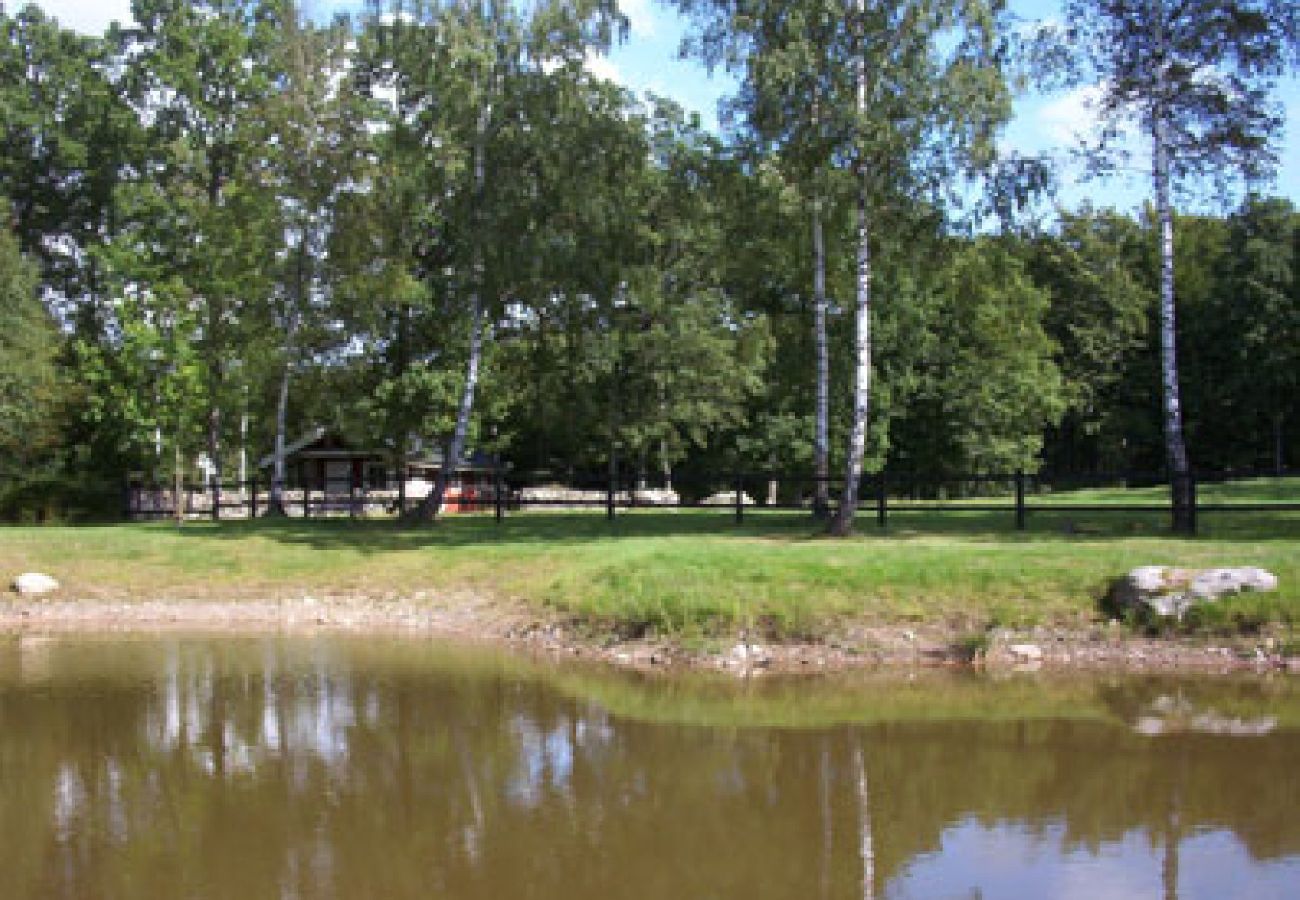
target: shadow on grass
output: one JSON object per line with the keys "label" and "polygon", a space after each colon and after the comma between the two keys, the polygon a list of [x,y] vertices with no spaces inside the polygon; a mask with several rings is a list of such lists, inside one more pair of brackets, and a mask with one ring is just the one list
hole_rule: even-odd
{"label": "shadow on grass", "polygon": [[[178,533],[182,536],[238,540],[255,537],[327,551],[344,548],[364,554],[483,545],[574,545],[648,538],[771,539],[785,542],[829,540],[825,525],[804,512],[747,510],[742,523],[737,524],[729,511],[693,510],[624,510],[610,523],[602,512],[568,513],[533,511],[511,514],[498,524],[491,515],[453,515],[428,523],[406,523],[376,519],[269,519],[187,523]],[[878,527],[873,510],[861,512],[853,540],[867,542],[949,537],[1003,543],[1086,543],[1136,539],[1173,540],[1166,514],[1121,512],[1087,513],[1059,510],[1038,510],[1029,515],[1025,532],[1015,530],[1013,510],[1000,511],[897,511],[890,514],[887,528]],[[1240,541],[1263,542],[1300,540],[1300,513],[1222,513],[1202,514],[1199,534],[1188,541]],[[175,529],[170,524],[149,527]]]}

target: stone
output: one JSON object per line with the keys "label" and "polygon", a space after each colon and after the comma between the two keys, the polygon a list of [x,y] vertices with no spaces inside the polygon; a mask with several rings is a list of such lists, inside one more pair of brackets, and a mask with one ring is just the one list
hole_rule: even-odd
{"label": "stone", "polygon": [[[732,506],[736,505],[736,493],[733,491],[721,491],[708,496],[700,501],[701,506]],[[746,492],[742,492],[741,497],[741,506],[752,506],[756,503],[751,496]]]}
{"label": "stone", "polygon": [[1201,571],[1192,578],[1188,591],[1193,598],[1200,600],[1213,600],[1226,595],[1247,591],[1272,591],[1278,588],[1278,578],[1265,570],[1253,567],[1219,568]]}
{"label": "stone", "polygon": [[740,642],[733,646],[730,652],[730,657],[733,662],[742,666],[760,668],[767,667],[772,660],[762,645]]}
{"label": "stone", "polygon": [[1134,569],[1113,584],[1109,595],[1111,603],[1120,610],[1144,609],[1160,617],[1180,619],[1189,609],[1198,604],[1214,602],[1226,596],[1247,591],[1269,591],[1277,589],[1278,579],[1273,573],[1254,567],[1226,567],[1198,570],[1159,566],[1142,566]]}
{"label": "stone", "polygon": [[1043,652],[1041,648],[1034,644],[1014,644],[1007,647],[1008,651],[1020,661],[1029,662],[1034,662],[1041,661],[1043,657]]}
{"label": "stone", "polygon": [[60,584],[52,577],[43,573],[29,572],[18,575],[12,582],[12,589],[21,595],[28,596],[42,595],[59,590]]}

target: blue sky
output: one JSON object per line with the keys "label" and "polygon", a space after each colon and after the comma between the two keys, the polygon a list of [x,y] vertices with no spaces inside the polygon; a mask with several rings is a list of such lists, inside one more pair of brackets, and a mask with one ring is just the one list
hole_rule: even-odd
{"label": "blue sky", "polygon": [[[632,24],[629,39],[604,57],[594,58],[588,63],[594,72],[619,82],[639,93],[649,91],[672,98],[687,108],[698,112],[706,126],[716,127],[718,100],[734,89],[734,81],[722,72],[711,75],[695,63],[678,59],[678,50],[686,25],[674,9],[657,0],[623,0],[620,5]],[[1079,128],[1086,129],[1092,120],[1087,105],[1087,89],[1047,96],[1033,93],[1017,99],[1014,118],[1003,137],[1007,147],[1021,153],[1053,152],[1064,155]],[[1071,207],[1085,200],[1130,210],[1140,204],[1148,191],[1147,177],[1141,172],[1099,180],[1084,180],[1075,166],[1063,161],[1057,170],[1061,202]],[[1278,95],[1286,107],[1287,126],[1280,154],[1276,191],[1300,206],[1300,79],[1290,78],[1281,84]],[[98,33],[114,18],[129,19],[130,0],[39,0],[41,6],[71,27]],[[1058,0],[1009,0],[1014,15],[1029,21],[1058,16]],[[304,0],[305,5],[322,19],[339,10],[357,10],[361,0]]]}

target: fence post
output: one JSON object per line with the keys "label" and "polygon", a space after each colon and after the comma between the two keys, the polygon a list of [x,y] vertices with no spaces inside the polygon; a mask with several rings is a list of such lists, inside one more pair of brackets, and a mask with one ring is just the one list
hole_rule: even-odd
{"label": "fence post", "polygon": [[606,506],[607,520],[612,522],[615,518],[615,500],[617,485],[617,457],[615,451],[611,448],[606,497]]}
{"label": "fence post", "polygon": [[1022,531],[1026,530],[1025,484],[1025,476],[1023,471],[1019,470],[1015,473],[1015,520],[1017,530]]}
{"label": "fence post", "polygon": [[498,455],[494,461],[494,481],[495,521],[499,524],[503,521],[505,512],[504,482],[501,461]]}
{"label": "fence post", "polygon": [[[1170,473],[1172,527],[1175,533],[1195,535],[1197,530],[1197,506],[1196,485],[1194,477],[1190,471],[1186,473]],[[1180,509],[1180,500],[1186,503],[1185,509]],[[1185,520],[1180,513],[1185,513]]]}
{"label": "fence post", "polygon": [[213,479],[208,482],[212,506],[211,511],[211,517],[214,522],[220,520],[221,494],[221,486],[218,480]]}
{"label": "fence post", "polygon": [[305,483],[303,489],[303,518],[306,519],[310,518],[310,497],[311,489],[309,485]]}
{"label": "fence post", "polygon": [[734,519],[736,525],[742,525],[744,517],[744,486],[743,473],[737,468],[734,477],[733,485],[734,487]]}
{"label": "fence post", "polygon": [[885,470],[882,468],[877,475],[876,482],[877,520],[878,527],[883,528],[887,527],[887,483]]}
{"label": "fence post", "polygon": [[357,488],[355,480],[350,480],[349,489],[349,515],[352,519],[357,517]]}

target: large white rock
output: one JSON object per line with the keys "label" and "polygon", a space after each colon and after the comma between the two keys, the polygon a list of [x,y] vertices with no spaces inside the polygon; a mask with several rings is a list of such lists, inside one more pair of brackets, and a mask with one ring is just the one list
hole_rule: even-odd
{"label": "large white rock", "polygon": [[1276,576],[1265,570],[1253,567],[1221,568],[1205,570],[1197,573],[1190,583],[1188,590],[1192,597],[1201,600],[1213,600],[1223,596],[1244,591],[1271,591],[1277,589],[1278,581]]}
{"label": "large white rock", "polygon": [[57,591],[61,585],[52,577],[43,573],[29,572],[18,575],[12,582],[12,589],[21,595],[29,596],[40,595]]}
{"label": "large white rock", "polygon": [[1111,599],[1121,609],[1144,607],[1162,617],[1180,618],[1194,605],[1216,601],[1226,596],[1247,591],[1271,591],[1277,589],[1278,579],[1273,573],[1254,567],[1228,567],[1200,570],[1158,566],[1141,566],[1132,570],[1112,586]]}

